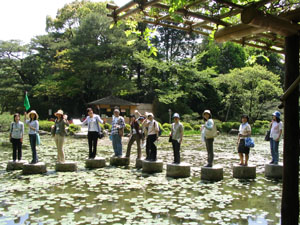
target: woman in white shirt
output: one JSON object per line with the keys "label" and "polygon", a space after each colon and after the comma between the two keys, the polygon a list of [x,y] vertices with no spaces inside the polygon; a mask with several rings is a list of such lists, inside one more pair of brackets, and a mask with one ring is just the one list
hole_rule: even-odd
{"label": "woman in white shirt", "polygon": [[271,130],[270,133],[270,146],[271,150],[272,160],[270,163],[271,164],[278,164],[279,158],[279,151],[278,153],[279,144],[282,132],[283,126],[282,122],[280,120],[280,112],[276,111],[272,114]]}
{"label": "woman in white shirt", "polygon": [[96,156],[97,148],[97,144],[98,138],[100,134],[101,130],[99,123],[103,123],[103,122],[99,115],[94,114],[92,109],[88,107],[87,112],[88,116],[86,118],[83,122],[82,125],[88,125],[88,136],[89,154],[89,159],[94,159]]}
{"label": "woman in white shirt", "polygon": [[[242,121],[242,123],[239,128],[238,141],[238,152],[240,159],[240,164],[238,165],[246,166],[248,165],[249,155],[250,148],[245,146],[245,138],[250,137],[251,135],[251,127],[248,122],[249,121],[249,117],[246,115],[242,115],[241,119]],[[244,159],[243,154],[245,154],[245,162]]]}
{"label": "woman in white shirt", "polygon": [[22,146],[24,131],[24,125],[20,120],[20,115],[17,113],[15,113],[13,119],[14,117],[14,122],[11,123],[10,130],[10,140],[13,146],[13,162],[15,162],[18,158],[19,162],[22,158]]}

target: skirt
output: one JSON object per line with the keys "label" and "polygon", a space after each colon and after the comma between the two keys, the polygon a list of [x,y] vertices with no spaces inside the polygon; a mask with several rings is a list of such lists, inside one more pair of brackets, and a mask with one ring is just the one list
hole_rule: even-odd
{"label": "skirt", "polygon": [[245,139],[240,139],[239,145],[238,148],[238,153],[240,153],[249,154],[250,150],[250,148],[245,146]]}

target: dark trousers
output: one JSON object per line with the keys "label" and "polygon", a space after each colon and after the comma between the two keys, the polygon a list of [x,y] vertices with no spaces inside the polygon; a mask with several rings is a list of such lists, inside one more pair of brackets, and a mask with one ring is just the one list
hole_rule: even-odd
{"label": "dark trousers", "polygon": [[207,158],[208,165],[212,166],[213,164],[214,155],[213,148],[213,143],[214,139],[212,138],[208,139],[205,139],[206,147],[208,155],[208,160]]}
{"label": "dark trousers", "polygon": [[178,163],[179,165],[180,161],[180,143],[176,140],[172,140],[173,151],[174,155],[174,163]]}
{"label": "dark trousers", "polygon": [[16,139],[12,138],[13,154],[13,160],[16,161],[16,159],[21,160],[22,158],[22,144],[21,139]]}
{"label": "dark trousers", "polygon": [[96,156],[97,148],[98,134],[99,136],[98,132],[94,131],[89,131],[88,133],[88,137],[89,153],[89,158],[95,158]]}
{"label": "dark trousers", "polygon": [[141,137],[139,134],[133,134],[130,139],[128,143],[127,148],[126,157],[128,157],[129,159],[130,156],[132,144],[136,141],[137,145],[137,158],[140,159],[141,157],[141,147],[140,143]]}
{"label": "dark trousers", "polygon": [[155,140],[156,142],[157,136],[156,134],[152,135],[148,135],[146,143],[146,160],[149,160],[156,161],[157,157],[157,148],[155,144],[154,145]]}
{"label": "dark trousers", "polygon": [[32,152],[32,163],[36,163],[38,162],[38,158],[36,148],[36,134],[29,134],[29,138]]}

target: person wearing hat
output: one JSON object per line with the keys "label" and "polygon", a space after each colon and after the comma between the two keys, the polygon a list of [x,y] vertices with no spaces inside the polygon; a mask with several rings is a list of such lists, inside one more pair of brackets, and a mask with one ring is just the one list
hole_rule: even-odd
{"label": "person wearing hat", "polygon": [[15,162],[18,158],[19,162],[22,158],[22,146],[24,130],[24,126],[23,122],[20,121],[20,117],[19,113],[17,113],[13,115],[14,120],[11,124],[10,129],[10,140],[12,144],[13,148],[13,162]]}
{"label": "person wearing hat", "polygon": [[141,159],[141,143],[140,143],[142,138],[142,134],[139,123],[134,114],[130,115],[130,128],[131,126],[129,141],[127,147],[126,157],[130,157],[131,148],[133,143],[136,141],[137,145],[137,159]]}
{"label": "person wearing hat", "polygon": [[[36,150],[37,135],[39,130],[38,114],[37,113],[34,109],[27,114],[25,111],[24,116],[24,123],[26,123],[29,127],[29,139],[32,152],[32,159],[31,164],[34,164],[38,162],[38,158]],[[29,118],[27,121],[27,115]]]}
{"label": "person wearing hat", "polygon": [[184,128],[182,123],[180,123],[180,117],[178,113],[174,113],[173,117],[174,121],[171,126],[171,131],[170,135],[172,143],[174,158],[174,162],[172,163],[179,164],[180,164],[180,146],[182,142]]}
{"label": "person wearing hat", "polygon": [[97,149],[97,144],[99,136],[100,136],[101,128],[99,124],[100,123],[104,124],[103,123],[103,120],[101,119],[99,115],[94,114],[92,108],[87,108],[87,112],[88,116],[86,118],[83,122],[82,125],[88,125],[88,136],[89,154],[89,159],[93,159],[96,157]]}
{"label": "person wearing hat", "polygon": [[146,160],[155,161],[157,160],[157,148],[155,144],[155,141],[158,139],[159,135],[159,126],[157,121],[155,119],[154,121],[154,116],[152,113],[148,113],[146,122],[144,122],[144,125],[147,130],[146,149]]}
{"label": "person wearing hat", "polygon": [[125,126],[125,121],[123,117],[119,115],[121,114],[120,113],[119,109],[115,109],[114,112],[114,114],[112,120],[112,124],[111,133],[112,143],[114,151],[114,156],[118,157],[122,157],[122,138]]}
{"label": "person wearing hat", "polygon": [[53,114],[57,117],[55,121],[55,125],[52,126],[52,133],[54,136],[55,143],[57,148],[57,161],[60,163],[64,163],[65,161],[65,156],[63,148],[63,146],[66,134],[65,127],[65,126],[69,126],[69,123],[67,119],[68,118],[66,114],[65,116],[63,112],[60,108],[56,113]]}
{"label": "person wearing hat", "polygon": [[272,160],[270,163],[271,164],[278,164],[279,160],[279,153],[278,151],[280,139],[282,134],[283,126],[282,121],[281,123],[280,117],[281,115],[279,111],[275,111],[272,115],[272,121],[270,127],[271,125],[270,136],[270,145]]}
{"label": "person wearing hat", "polygon": [[210,110],[205,110],[202,115],[204,115],[203,116],[205,123],[201,128],[202,135],[205,142],[208,155],[207,161],[207,165],[204,166],[207,167],[211,167],[213,166],[213,162],[214,156],[213,147],[214,137],[218,136],[217,135],[217,132],[216,127],[212,118],[212,114],[211,114]]}
{"label": "person wearing hat", "polygon": [[[246,166],[248,165],[249,156],[250,148],[245,146],[245,140],[246,138],[251,136],[251,127],[248,122],[249,120],[249,119],[248,115],[242,115],[241,118],[242,123],[241,124],[239,128],[238,139],[237,144],[238,142],[238,153],[240,158],[240,162],[239,165]],[[245,159],[244,161],[244,156],[242,155],[245,155]]]}

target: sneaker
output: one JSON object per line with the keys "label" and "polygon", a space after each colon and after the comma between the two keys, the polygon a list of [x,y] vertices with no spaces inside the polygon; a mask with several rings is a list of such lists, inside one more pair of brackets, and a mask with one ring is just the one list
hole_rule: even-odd
{"label": "sneaker", "polygon": [[274,164],[274,161],[270,161],[272,162],[269,162],[269,164]]}
{"label": "sneaker", "polygon": [[203,167],[212,167],[212,165],[210,164],[208,164]]}

